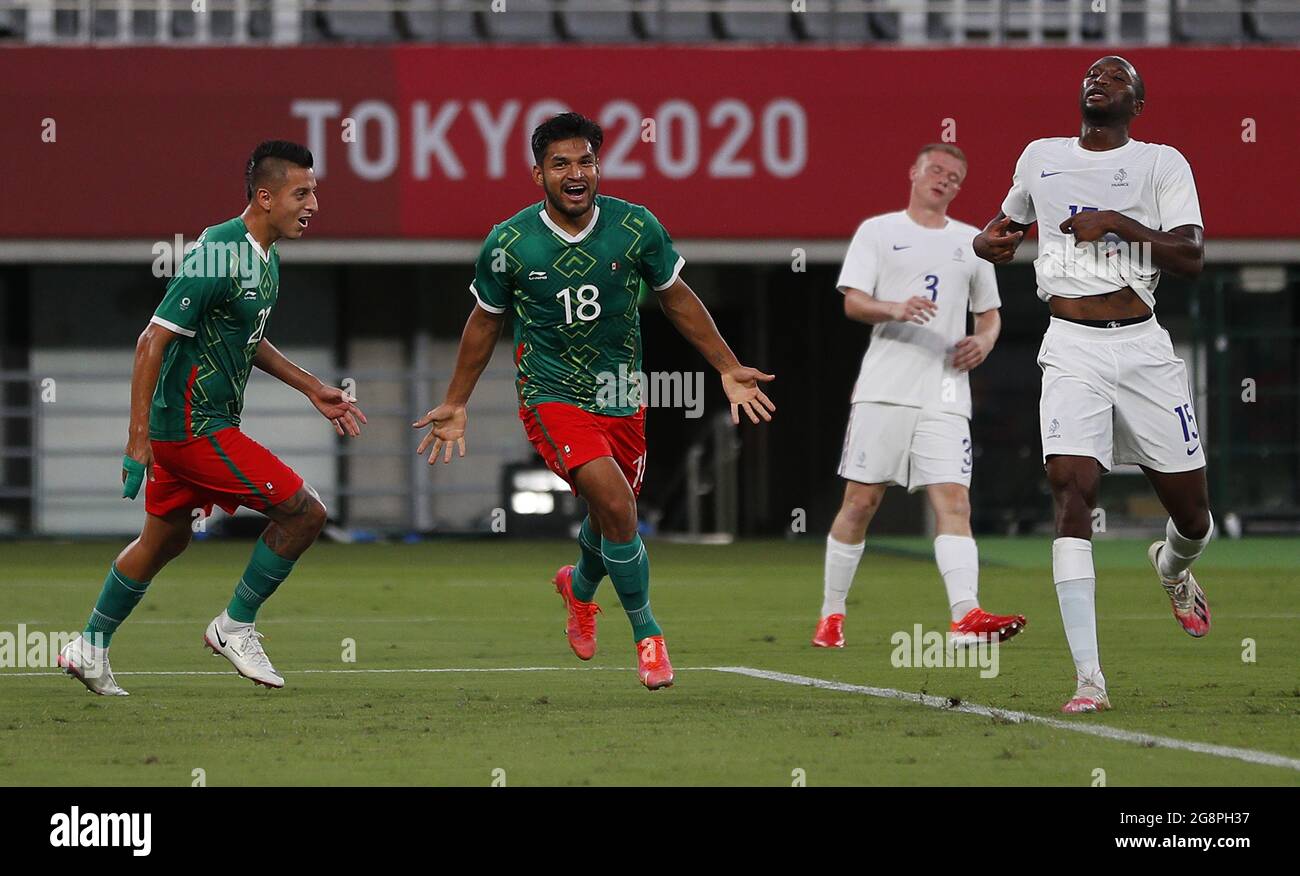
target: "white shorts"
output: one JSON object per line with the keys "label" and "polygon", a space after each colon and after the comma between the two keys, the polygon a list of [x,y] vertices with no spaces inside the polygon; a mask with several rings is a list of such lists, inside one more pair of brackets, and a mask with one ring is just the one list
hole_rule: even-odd
{"label": "white shorts", "polygon": [[969,487],[973,461],[968,419],[962,415],[878,402],[860,402],[852,405],[838,474],[846,479],[867,484],[899,484],[914,492],[929,484],[954,483]]}
{"label": "white shorts", "polygon": [[1183,472],[1205,467],[1206,460],[1193,409],[1185,364],[1176,356],[1168,333],[1153,317],[1145,322],[1114,328],[1095,328],[1052,317],[1037,358],[1042,372],[1040,427],[1044,461],[1050,454],[1094,457],[1107,471],[1117,464],[1138,464],[1160,472]]}

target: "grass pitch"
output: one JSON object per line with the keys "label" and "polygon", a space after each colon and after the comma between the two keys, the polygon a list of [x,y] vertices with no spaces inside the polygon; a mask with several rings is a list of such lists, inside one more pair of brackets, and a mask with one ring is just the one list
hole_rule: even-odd
{"label": "grass pitch", "polygon": [[[845,650],[824,652],[808,645],[820,604],[822,545],[812,539],[706,547],[650,542],[653,603],[678,670],[676,687],[651,694],[637,683],[628,625],[608,580],[601,585],[600,653],[587,665],[572,656],[563,637],[564,608],[548,582],[557,566],[577,556],[571,543],[472,541],[313,547],[261,615],[267,651],[288,682],[282,691],[264,691],[230,673],[200,645],[204,626],[225,604],[252,544],[198,542],[154,582],[146,598],[114,640],[112,665],[131,698],[96,698],[61,673],[0,668],[0,784],[190,785],[199,769],[208,785],[272,784],[599,785],[790,785],[801,771],[808,785],[1091,785],[1103,769],[1108,785],[1299,785],[1300,771],[926,707],[901,701],[719,672],[704,667],[737,666],[934,695],[1055,718],[1074,683],[1051,578],[1049,539],[981,539],[981,597],[986,609],[1027,614],[1028,629],[1001,649],[998,676],[982,679],[978,668],[894,668],[890,636],[899,631],[947,629],[945,593],[924,539],[871,539],[849,601]],[[1115,711],[1065,720],[1300,758],[1300,636],[1294,599],[1300,540],[1215,541],[1195,570],[1213,606],[1214,627],[1207,639],[1193,640],[1180,630],[1145,558],[1145,541],[1101,541],[1096,546],[1100,645]],[[80,629],[118,543],[0,544],[0,631]],[[345,639],[355,641],[355,662],[344,662]],[[1255,662],[1242,660],[1250,639]]]}

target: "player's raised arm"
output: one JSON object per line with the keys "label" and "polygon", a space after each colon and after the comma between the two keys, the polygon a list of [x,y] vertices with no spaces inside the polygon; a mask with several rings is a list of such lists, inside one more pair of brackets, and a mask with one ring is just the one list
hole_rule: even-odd
{"label": "player's raised arm", "polygon": [[776,407],[759,388],[759,383],[772,381],[775,376],[740,364],[736,356],[718,331],[714,321],[698,297],[679,276],[671,285],[659,292],[660,304],[665,314],[677,329],[721,375],[724,391],[730,403],[733,423],[739,424],[739,410],[743,409],[752,422],[769,421]]}
{"label": "player's raised arm", "polygon": [[1003,264],[1010,262],[1030,225],[1016,222],[1000,211],[973,240],[972,245],[976,255],[994,264]]}
{"label": "player's raised arm", "polygon": [[362,425],[368,421],[353,399],[342,389],[326,385],[321,380],[288,359],[268,340],[262,338],[253,359],[253,365],[307,396],[320,413],[330,421],[340,436],[360,436],[359,420]]}
{"label": "player's raised arm", "polygon": [[477,304],[467,320],[458,349],[456,365],[443,402],[413,423],[413,428],[420,429],[433,426],[417,446],[417,454],[422,455],[431,443],[433,445],[427,462],[434,464],[440,450],[444,451],[443,463],[450,463],[453,442],[457,445],[460,457],[465,455],[465,434],[467,422],[466,406],[480,376],[490,360],[504,324],[504,313],[492,312]]}
{"label": "player's raised arm", "polygon": [[150,410],[166,348],[179,335],[156,322],[150,322],[138,338],[132,370],[129,430],[122,468],[123,496],[132,500],[136,497],[152,462],[152,451],[150,443]]}

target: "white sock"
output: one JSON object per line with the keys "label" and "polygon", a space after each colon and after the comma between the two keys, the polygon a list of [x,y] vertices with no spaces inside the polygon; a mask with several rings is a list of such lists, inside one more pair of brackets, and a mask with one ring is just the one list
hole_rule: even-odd
{"label": "white sock", "polygon": [[1157,562],[1160,575],[1164,578],[1171,580],[1179,579],[1183,574],[1201,554],[1213,535],[1213,520],[1211,516],[1209,528],[1202,539],[1190,539],[1179,533],[1172,519],[1167,520],[1166,531],[1166,542],[1159,552]]}
{"label": "white sock", "polygon": [[1064,628],[1079,680],[1096,684],[1104,689],[1104,680],[1101,674],[1096,631],[1095,580],[1091,542],[1086,539],[1064,537],[1053,541],[1053,574]]}
{"label": "white sock", "polygon": [[824,572],[824,599],[820,615],[846,614],[845,601],[865,547],[865,541],[855,545],[842,544],[828,534]]}
{"label": "white sock", "polygon": [[108,652],[109,648],[97,645],[95,639],[96,633],[86,634],[84,631],[81,635],[82,639],[94,658],[100,658]]}
{"label": "white sock", "polygon": [[976,542],[970,536],[940,535],[934,539],[935,560],[946,587],[953,622],[958,621],[978,605],[978,552]]}
{"label": "white sock", "polygon": [[218,626],[221,631],[228,634],[236,632],[254,625],[251,621],[246,623],[234,621],[224,609],[217,621]]}

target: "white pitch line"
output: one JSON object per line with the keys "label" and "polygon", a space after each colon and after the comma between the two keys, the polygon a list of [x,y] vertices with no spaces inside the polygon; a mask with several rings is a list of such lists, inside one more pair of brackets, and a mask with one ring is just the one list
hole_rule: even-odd
{"label": "white pitch line", "polygon": [[[1300,771],[1300,760],[1262,751],[1175,739],[1119,729],[1100,724],[1078,723],[1021,712],[996,708],[962,701],[956,705],[948,698],[895,689],[845,683],[818,678],[738,666],[704,666],[700,667],[677,667],[677,671],[705,671],[725,673],[819,689],[857,694],[912,703],[942,710],[994,718],[1018,724],[1038,724],[1055,729],[1081,733],[1113,741],[1185,751]],[[475,673],[631,671],[628,667],[604,666],[532,666],[528,667],[486,667],[315,669],[289,670],[291,675],[314,674],[442,674]],[[120,676],[233,676],[234,671],[125,671],[114,674]],[[0,678],[60,677],[66,674],[61,670],[52,669],[38,672],[0,672]]]}
{"label": "white pitch line", "polygon": [[948,698],[893,689],[837,682],[811,677],[744,667],[712,667],[716,671],[826,690],[853,693],[908,702],[948,711],[972,714],[1004,720],[1014,723],[1030,723],[1148,747],[1168,748],[1300,771],[1300,760],[1268,752],[1177,739],[1124,730],[1093,723],[1078,723],[1016,711],[1005,710],[962,701],[956,705]]}
{"label": "white pitch line", "polygon": [[[585,672],[598,671],[635,671],[630,667],[608,666],[533,666],[529,667],[462,667],[440,668],[385,668],[355,669],[315,669],[287,670],[291,676],[306,674],[424,674],[491,673],[567,671]],[[115,676],[134,676],[138,677],[161,676],[225,676],[238,675],[233,670],[225,671],[130,671],[114,672]],[[34,678],[67,676],[61,668],[33,672],[0,672],[0,678]],[[676,671],[727,671],[727,667],[676,667]]]}

